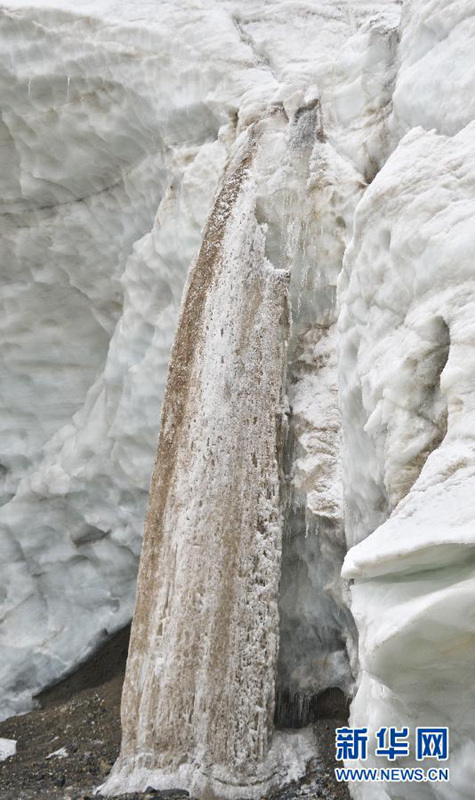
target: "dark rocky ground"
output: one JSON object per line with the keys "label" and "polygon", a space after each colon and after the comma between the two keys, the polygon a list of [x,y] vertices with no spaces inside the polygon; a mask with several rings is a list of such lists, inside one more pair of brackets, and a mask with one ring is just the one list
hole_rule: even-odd
{"label": "dark rocky ground", "polygon": [[[17,740],[17,755],[0,764],[0,800],[92,800],[94,788],[101,784],[109,772],[118,753],[120,742],[120,697],[128,645],[128,630],[124,630],[107,643],[78,671],[38,697],[39,708],[28,714],[12,718],[0,724],[0,737]],[[330,700],[326,707],[327,718],[318,719],[315,723],[315,733],[319,743],[320,759],[309,765],[306,776],[300,781],[270,794],[265,800],[296,800],[302,798],[329,800],[349,800],[348,788],[335,782],[333,754],[334,728],[344,723],[344,709]],[[156,792],[152,790],[142,794],[124,795],[122,800],[184,800],[188,794],[170,787],[168,792]],[[64,747],[69,755],[63,758],[46,756]]]}

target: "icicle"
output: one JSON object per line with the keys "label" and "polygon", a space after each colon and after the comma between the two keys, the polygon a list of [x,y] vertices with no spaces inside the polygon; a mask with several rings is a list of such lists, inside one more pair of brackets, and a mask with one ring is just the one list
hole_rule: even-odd
{"label": "icicle", "polygon": [[[138,584],[138,591],[122,706],[123,737],[121,755],[103,791],[110,794],[145,789],[149,784],[159,787],[182,786],[200,798],[260,797],[269,786],[285,777],[292,745],[279,733],[272,744],[278,638],[278,595],[281,550],[280,465],[282,386],[288,319],[288,271],[274,269],[265,256],[265,236],[255,217],[255,187],[252,173],[259,137],[254,128],[229,167],[206,228],[201,250],[189,277],[169,369]],[[300,746],[303,737],[289,737]]]}

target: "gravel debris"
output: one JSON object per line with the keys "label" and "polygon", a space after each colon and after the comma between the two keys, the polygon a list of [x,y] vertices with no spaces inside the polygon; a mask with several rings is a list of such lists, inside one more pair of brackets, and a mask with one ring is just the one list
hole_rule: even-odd
{"label": "gravel debris", "polygon": [[[37,697],[38,708],[27,714],[10,718],[0,724],[0,737],[17,740],[17,754],[0,763],[0,800],[104,800],[101,795],[93,794],[109,773],[119,752],[121,734],[120,723],[120,700],[127,654],[129,628],[117,634],[73,674]],[[334,776],[333,745],[335,727],[345,723],[344,719],[321,719],[315,725],[320,757],[308,765],[307,773],[301,780],[269,794],[264,800],[314,800],[349,800],[348,787],[336,782]],[[120,800],[193,800],[187,792],[175,787],[162,791],[150,786],[145,792],[122,795]],[[60,757],[50,755],[65,752],[68,756]]]}

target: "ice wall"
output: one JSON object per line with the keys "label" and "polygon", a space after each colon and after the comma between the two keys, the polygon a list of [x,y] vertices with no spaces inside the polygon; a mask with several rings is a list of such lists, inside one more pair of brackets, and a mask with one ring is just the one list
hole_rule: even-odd
{"label": "ice wall", "polygon": [[[182,288],[226,158],[226,124],[219,140],[218,128],[230,118],[223,104],[221,123],[203,97],[211,85],[219,92],[216,60],[209,59],[198,76],[193,67],[201,60],[195,47],[194,64],[181,69],[182,88],[179,102],[170,102],[179,68],[170,69],[170,47],[166,32],[144,30],[62,11],[2,9],[0,20],[2,43],[2,196],[2,345],[2,493],[5,504],[0,510],[2,610],[0,685],[1,716],[27,708],[32,694],[83,660],[102,637],[129,621],[132,611],[144,514],[157,433],[158,414]],[[210,46],[201,33],[200,47]],[[233,56],[239,61],[239,43]]]}
{"label": "ice wall", "polygon": [[[449,726],[451,740],[450,783],[353,786],[354,798],[466,799],[473,797],[475,735],[473,687],[473,490],[473,342],[474,286],[473,278],[475,173],[473,155],[475,130],[472,95],[466,88],[473,75],[473,8],[466,4],[408,2],[403,11],[398,70],[391,123],[394,151],[366,192],[356,211],[353,240],[347,251],[340,287],[340,381],[345,439],[345,479],[348,541],[358,543],[346,556],[343,575],[352,581],[352,609],[359,632],[360,685],[352,708],[352,723],[368,727],[371,735],[381,726]],[[371,754],[369,766],[388,765]],[[402,758],[396,765],[409,766],[416,762]],[[436,760],[423,766],[440,766]]]}
{"label": "ice wall", "polygon": [[285,449],[285,511],[282,576],[280,594],[280,644],[276,719],[281,725],[298,727],[310,722],[318,711],[318,695],[328,687],[337,687],[350,694],[357,669],[356,635],[340,573],[346,547],[344,522],[341,424],[338,391],[337,356],[338,349],[336,288],[344,252],[351,236],[355,208],[375,170],[384,162],[389,150],[388,118],[396,65],[397,10],[389,6],[344,43],[333,66],[319,78],[320,95],[309,107],[296,110],[289,127],[286,182],[288,219],[278,219],[279,231],[283,231],[291,277],[293,325],[288,370],[289,426]]}

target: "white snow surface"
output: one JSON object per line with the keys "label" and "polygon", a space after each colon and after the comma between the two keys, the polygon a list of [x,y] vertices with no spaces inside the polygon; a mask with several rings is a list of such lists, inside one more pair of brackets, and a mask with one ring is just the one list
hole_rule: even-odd
{"label": "white snow surface", "polygon": [[[473,640],[475,477],[474,424],[475,280],[473,256],[475,248],[475,128],[472,90],[474,69],[475,6],[471,3],[409,2],[403,8],[399,63],[390,128],[404,135],[356,208],[352,242],[346,252],[340,284],[340,389],[345,443],[344,472],[347,539],[353,546],[346,557],[342,575],[353,582],[351,606],[359,632],[360,685],[352,707],[351,724],[367,726],[371,737],[380,726],[447,726],[450,730],[450,783],[389,784],[372,789],[375,799],[436,800],[473,798],[475,742],[473,671]],[[371,795],[355,783],[352,796],[366,800]],[[371,754],[366,766],[386,766],[388,762]],[[398,766],[421,766],[409,758],[398,761]]]}
{"label": "white snow surface", "polygon": [[[474,700],[469,676],[473,657],[473,587],[475,456],[473,446],[474,286],[473,267],[475,192],[475,165],[472,156],[475,139],[475,123],[471,123],[452,138],[417,129],[407,134],[366,193],[357,210],[354,237],[345,259],[349,279],[340,320],[342,336],[341,369],[345,386],[343,401],[348,433],[348,508],[356,541],[371,532],[345,558],[344,577],[356,579],[352,591],[352,608],[359,630],[360,663],[364,674],[353,708],[353,723],[367,725],[372,732],[381,725],[444,725],[451,729],[451,768],[458,787],[453,794],[445,794],[442,786],[386,790],[391,797],[472,797],[473,787],[467,756],[475,737],[472,709]],[[381,516],[390,518],[371,533]]]}

